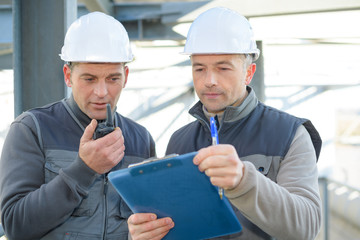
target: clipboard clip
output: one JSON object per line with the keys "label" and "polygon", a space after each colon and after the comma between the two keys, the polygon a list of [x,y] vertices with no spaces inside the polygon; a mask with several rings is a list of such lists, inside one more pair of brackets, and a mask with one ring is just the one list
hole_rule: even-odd
{"label": "clipboard clip", "polygon": [[154,157],[146,159],[144,161],[137,163],[131,164],[127,167],[129,168],[142,165],[153,162],[167,159],[172,158],[180,155],[178,154],[170,154],[163,157],[159,158]]}

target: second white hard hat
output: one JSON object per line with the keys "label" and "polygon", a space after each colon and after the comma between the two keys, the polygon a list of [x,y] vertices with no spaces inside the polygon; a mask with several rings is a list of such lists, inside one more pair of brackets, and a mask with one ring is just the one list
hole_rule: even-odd
{"label": "second white hard hat", "polygon": [[192,24],[189,30],[183,53],[191,55],[198,54],[254,54],[254,62],[259,56],[260,52],[257,48],[252,29],[250,24],[245,17],[234,11],[223,7],[216,7],[208,10],[197,17]]}
{"label": "second white hard hat", "polygon": [[129,62],[133,60],[133,55],[131,49],[127,32],[121,23],[113,17],[100,12],[92,12],[81,17],[71,24],[66,34],[63,47],[62,48],[60,56],[62,60],[69,62],[114,62],[116,63]]}

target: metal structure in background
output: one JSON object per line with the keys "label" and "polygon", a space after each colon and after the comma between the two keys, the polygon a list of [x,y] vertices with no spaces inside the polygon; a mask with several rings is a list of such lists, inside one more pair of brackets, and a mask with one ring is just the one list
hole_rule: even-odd
{"label": "metal structure in background", "polygon": [[57,100],[62,99],[65,95],[65,87],[62,75],[62,69],[63,63],[58,56],[62,45],[66,30],[69,24],[76,19],[76,0],[61,0],[55,1],[39,0],[31,1],[13,0],[13,20],[14,42],[13,40],[14,53],[13,57],[14,63],[14,78],[15,116],[19,115],[25,110],[38,106],[44,105]]}
{"label": "metal structure in background", "polygon": [[[1,0],[0,5],[0,28],[1,32],[0,41],[0,69],[7,69],[15,67],[15,116],[28,109],[61,99],[66,95],[61,69],[62,65],[61,61],[56,57],[60,50],[67,26],[77,17],[91,11],[102,11],[113,16],[123,23],[129,33],[130,39],[140,41],[163,40],[175,40],[183,43],[185,36],[175,31],[173,27],[181,23],[190,23],[199,13],[218,5],[232,8],[239,11],[247,17],[277,16],[278,15],[360,9],[360,2],[356,0],[331,0],[324,2],[318,2],[297,0],[290,3],[285,0],[244,0],[241,5],[235,0],[191,1],[180,1],[164,0],[154,1],[150,0],[140,1],[106,0],[79,0],[78,4],[76,0],[62,0],[56,1],[38,0],[20,1]],[[258,70],[254,82],[260,99],[264,99],[262,92],[264,92],[263,79],[263,66],[259,60],[256,65]],[[11,32],[14,28],[14,39]]]}
{"label": "metal structure in background", "polygon": [[[150,40],[161,39],[184,40],[185,37],[173,31],[172,27],[176,24],[176,19],[186,14],[195,8],[203,5],[207,2],[172,3],[124,4],[120,7],[109,1],[84,1],[86,5],[78,5],[76,0],[65,0],[57,1],[35,0],[27,1],[15,0],[12,5],[13,25],[14,34],[13,43],[14,88],[15,102],[15,117],[28,109],[44,105],[61,99],[66,96],[66,88],[63,79],[62,67],[63,63],[57,56],[60,52],[67,27],[78,17],[89,12],[87,6],[93,10],[102,11],[112,14],[125,25],[132,40]],[[9,17],[9,10],[3,7],[6,17]],[[7,59],[1,59],[7,61],[12,57],[8,54]]]}
{"label": "metal structure in background", "polygon": [[[337,223],[331,223],[331,220],[335,220],[334,217],[339,218],[346,222],[346,229],[341,229],[345,232],[341,233],[342,239],[352,239],[357,235],[351,232],[359,232],[360,226],[360,216],[359,212],[360,198],[360,189],[348,185],[334,180],[326,177],[319,177],[319,184],[320,190],[322,197],[323,226],[322,233],[322,239],[326,240],[330,239],[330,226]],[[335,239],[337,237],[331,236]]]}
{"label": "metal structure in background", "polygon": [[0,69],[11,69],[13,65],[12,60],[13,50],[13,46],[12,27],[13,25],[12,20],[13,22],[12,15],[12,10],[9,6],[11,5],[2,5],[0,3],[0,56]]}
{"label": "metal structure in background", "polygon": [[186,36],[180,34],[174,31],[173,27],[180,23],[180,19],[184,16],[198,8],[203,6],[211,1],[195,1],[191,2],[169,2],[147,3],[148,4],[134,2],[115,5],[115,11],[114,16],[122,23],[129,33],[129,38],[132,40],[144,41],[155,40],[167,40],[184,41]]}
{"label": "metal structure in background", "polygon": [[264,80],[265,76],[264,71],[264,60],[263,49],[263,45],[262,41],[256,41],[257,47],[260,51],[260,55],[258,59],[256,61],[256,71],[250,84],[250,85],[254,90],[258,99],[262,102],[265,102],[265,85]]}

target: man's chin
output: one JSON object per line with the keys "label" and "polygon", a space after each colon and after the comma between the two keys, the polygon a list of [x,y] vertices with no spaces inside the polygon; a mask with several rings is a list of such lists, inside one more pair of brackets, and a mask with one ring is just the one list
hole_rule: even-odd
{"label": "man's chin", "polygon": [[205,105],[206,110],[210,113],[217,114],[224,111],[226,109],[224,108],[211,106],[207,106]]}
{"label": "man's chin", "polygon": [[101,120],[107,119],[106,118],[106,112],[100,111],[96,111],[98,112],[93,112],[88,114],[88,117],[92,119]]}

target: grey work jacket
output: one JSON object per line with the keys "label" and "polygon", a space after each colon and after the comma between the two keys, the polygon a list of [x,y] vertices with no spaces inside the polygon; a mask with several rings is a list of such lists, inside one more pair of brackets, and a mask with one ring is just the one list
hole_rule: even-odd
{"label": "grey work jacket", "polygon": [[[20,115],[12,124],[4,145],[0,165],[1,220],[6,234],[9,239],[87,239],[128,239],[127,218],[132,214],[130,210],[109,182],[106,174],[98,174],[88,167],[78,156],[79,143],[85,127],[90,123],[90,119],[80,110],[72,97],[71,98],[40,108],[33,109]],[[149,132],[143,127],[129,119],[115,113],[114,121],[121,129],[124,137],[126,150],[124,158],[113,170],[127,167],[131,163],[138,162],[155,155],[155,144]]]}
{"label": "grey work jacket", "polygon": [[[235,212],[244,230],[237,234],[217,238],[220,239],[272,239],[271,231],[268,233],[252,222],[251,218],[258,219],[262,226],[274,230],[274,235],[282,231],[271,227],[274,223],[261,220],[262,210],[271,211],[266,204],[271,206],[272,202],[266,203],[266,197],[270,200],[272,192],[264,187],[269,184],[280,192],[282,187],[269,183],[268,178],[274,183],[278,182],[278,174],[280,170],[288,171],[282,166],[282,162],[290,151],[295,136],[299,128],[304,126],[310,136],[312,145],[305,151],[310,151],[309,166],[309,174],[310,184],[303,189],[299,190],[301,196],[292,195],[293,198],[314,198],[309,201],[317,209],[312,214],[316,220],[320,210],[320,200],[317,185],[316,163],[321,147],[321,139],[317,131],[309,120],[295,117],[286,113],[260,103],[251,88],[248,88],[249,94],[242,104],[238,107],[226,107],[218,133],[220,144],[230,144],[234,146],[240,158],[247,167],[246,174],[250,176],[248,182],[246,175],[242,181],[252,190],[241,194],[233,193],[230,201],[239,203],[239,207],[233,206]],[[189,111],[197,120],[181,128],[171,136],[166,153],[169,154],[173,153],[182,154],[198,150],[211,145],[211,135],[208,120],[203,112],[201,102],[199,102]],[[247,212],[239,211],[245,203],[251,209]],[[260,181],[256,186],[252,186],[249,180],[254,178]],[[284,204],[282,211],[292,211],[292,207],[289,202],[289,208]],[[261,199],[265,199],[265,205],[258,206],[259,194]],[[281,204],[283,195],[273,200]],[[300,165],[302,161],[299,157],[293,161]],[[277,221],[281,223],[284,219],[281,215]],[[301,203],[301,207],[308,209],[306,204]],[[306,183],[306,178],[297,180]],[[311,197],[306,196],[307,192],[311,192]],[[295,233],[290,231],[283,236]],[[287,239],[296,239],[295,235]],[[317,229],[309,235],[316,234]],[[316,226],[321,224],[317,221]]]}

